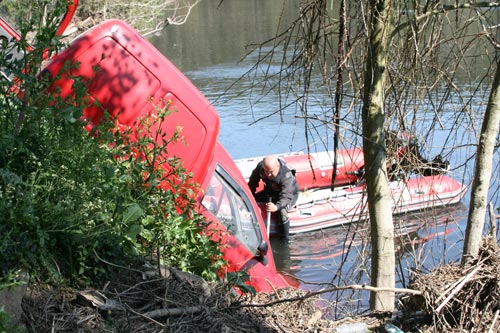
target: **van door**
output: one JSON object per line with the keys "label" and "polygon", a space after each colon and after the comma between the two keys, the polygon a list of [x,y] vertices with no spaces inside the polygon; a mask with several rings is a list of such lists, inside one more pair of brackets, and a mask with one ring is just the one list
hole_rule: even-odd
{"label": "van door", "polygon": [[249,284],[259,292],[271,291],[275,288],[287,287],[291,284],[280,274],[276,270],[272,256],[272,252],[269,248],[267,237],[263,236],[257,213],[253,208],[251,200],[245,192],[222,166],[218,165],[212,175],[200,205],[207,210],[204,214],[207,220],[212,222],[208,229],[219,235],[224,245],[221,250],[224,254],[224,258],[228,263],[227,271],[243,271],[247,273],[250,279]]}
{"label": "van door", "polygon": [[45,73],[59,79],[54,85],[54,94],[58,93],[63,98],[74,94],[74,76],[87,83],[87,90],[90,96],[83,115],[89,122],[88,129],[99,122],[106,111],[117,120],[117,125],[127,127],[134,126],[134,122],[139,118],[154,112],[156,108],[168,105],[168,109],[172,112],[162,124],[163,132],[170,136],[178,129],[181,133],[182,139],[169,145],[167,154],[181,158],[185,169],[193,174],[193,182],[202,183],[205,178],[209,163],[213,157],[219,129],[219,117],[212,105],[180,71],[151,44],[126,23],[118,20],[111,20],[104,22],[83,34],[53,60],[45,69]]}
{"label": "van door", "polygon": [[241,251],[245,250],[249,254],[243,259],[246,261],[253,259],[256,255],[260,254],[259,247],[263,239],[257,217],[255,213],[251,208],[250,202],[245,202],[246,196],[242,196],[242,193],[238,191],[238,186],[232,182],[229,176],[222,167],[218,166],[212,176],[202,201],[202,205],[224,226],[229,233],[235,237],[238,242],[237,247],[241,247]]}

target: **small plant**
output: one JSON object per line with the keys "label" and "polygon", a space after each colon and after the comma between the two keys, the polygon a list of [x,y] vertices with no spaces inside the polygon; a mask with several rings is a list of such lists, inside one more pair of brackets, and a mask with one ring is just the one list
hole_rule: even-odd
{"label": "small plant", "polygon": [[243,293],[249,293],[255,296],[256,292],[255,288],[246,283],[250,280],[250,276],[246,272],[242,271],[237,271],[235,272],[228,272],[226,278],[227,282],[231,285],[237,287]]}
{"label": "small plant", "polygon": [[0,333],[6,333],[11,331],[11,321],[10,317],[5,311],[3,307],[0,307]]}

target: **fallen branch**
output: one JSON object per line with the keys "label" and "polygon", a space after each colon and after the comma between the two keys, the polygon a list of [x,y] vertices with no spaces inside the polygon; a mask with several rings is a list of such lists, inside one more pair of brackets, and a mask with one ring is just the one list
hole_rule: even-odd
{"label": "fallen branch", "polygon": [[176,308],[166,308],[154,310],[146,313],[142,314],[142,316],[150,318],[158,318],[170,316],[177,316],[187,314],[195,314],[203,312],[203,308],[198,306],[190,306],[192,307]]}
{"label": "fallen branch", "polygon": [[330,288],[325,292],[344,290],[350,289],[355,290],[365,290],[377,292],[391,292],[409,294],[418,295],[422,295],[422,292],[418,290],[411,289],[405,288],[401,288],[379,287],[375,287],[367,285],[350,285],[348,286]]}
{"label": "fallen branch", "polygon": [[244,304],[236,306],[236,308],[247,307],[266,307],[275,305],[280,303],[289,302],[302,301],[308,298],[327,293],[344,290],[364,290],[378,292],[391,292],[416,295],[420,295],[424,294],[421,291],[412,289],[404,288],[377,287],[366,285],[351,285],[347,286],[333,287],[312,292],[307,292],[304,296],[282,299],[267,303],[263,304]]}
{"label": "fallen branch", "polygon": [[138,312],[134,310],[129,306],[127,304],[127,309],[131,312],[135,314],[139,317],[143,318],[151,322],[152,322],[157,325],[162,327],[166,327],[167,326],[163,324],[155,320],[155,319]]}

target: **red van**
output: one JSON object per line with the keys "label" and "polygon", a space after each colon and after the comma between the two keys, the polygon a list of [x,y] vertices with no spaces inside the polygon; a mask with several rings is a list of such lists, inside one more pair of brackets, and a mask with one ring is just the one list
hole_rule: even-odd
{"label": "red van", "polygon": [[89,106],[83,113],[92,123],[97,123],[106,109],[114,118],[118,126],[131,126],[138,117],[148,114],[156,104],[167,101],[174,112],[169,115],[164,125],[166,133],[172,133],[180,125],[185,142],[169,146],[168,153],[183,160],[184,166],[203,190],[197,194],[197,209],[210,223],[210,227],[222,241],[224,258],[228,261],[227,271],[246,271],[250,277],[250,284],[258,291],[269,291],[278,288],[290,286],[290,282],[276,270],[265,227],[258,207],[252,196],[240,171],[226,151],[218,141],[219,119],[217,112],[209,102],[183,74],[153,46],[127,24],[118,20],[109,20],[95,27],[77,38],[68,48],[52,59],[44,70],[54,76],[61,72],[67,62],[78,63],[57,82],[63,97],[71,95],[73,91],[71,75],[77,76],[89,81],[88,90],[92,100],[98,101],[100,106]]}

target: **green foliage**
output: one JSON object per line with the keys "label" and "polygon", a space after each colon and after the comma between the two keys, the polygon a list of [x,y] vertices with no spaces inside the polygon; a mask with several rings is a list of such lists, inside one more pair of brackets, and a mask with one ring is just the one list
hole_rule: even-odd
{"label": "green foliage", "polygon": [[4,307],[0,305],[0,333],[21,333],[26,332],[26,329],[19,325],[14,323],[10,314],[5,311]]}
{"label": "green foliage", "polygon": [[0,333],[6,333],[10,331],[11,329],[11,324],[10,322],[11,320],[9,316],[5,311],[3,307],[0,306]]}
{"label": "green foliage", "polygon": [[235,272],[228,272],[226,277],[227,281],[229,284],[239,288],[242,293],[249,293],[255,296],[256,292],[255,288],[246,283],[250,280],[250,276],[245,272],[241,271],[237,271]]}
{"label": "green foliage", "polygon": [[[7,291],[12,291],[12,288],[20,288],[18,287],[27,284],[28,277],[21,272],[12,272],[4,277],[3,281],[0,281],[0,293]],[[0,333],[7,333],[24,332],[21,328],[17,327],[17,323],[14,323],[12,316],[16,314],[7,312],[5,309],[5,304],[0,304]],[[12,295],[8,298],[11,304],[15,304]],[[20,301],[20,293],[15,297],[19,297],[19,303]],[[16,290],[15,293],[19,293]]]}
{"label": "green foliage", "polygon": [[[195,273],[209,280],[216,279],[216,272],[223,264],[218,244],[212,241],[202,233],[204,222],[203,217],[195,212],[197,185],[192,180],[192,176],[184,169],[180,160],[168,155],[168,147],[180,141],[181,133],[177,131],[170,136],[165,131],[166,120],[171,112],[166,105],[164,108],[155,107],[153,112],[136,120],[134,124],[123,132],[107,131],[110,136],[100,148],[109,152],[108,165],[114,165],[107,173],[114,186],[107,195],[115,198],[113,210],[107,211],[115,216],[108,217],[119,221],[119,227],[113,231],[121,241],[121,247],[135,254],[148,254],[158,259],[161,264],[177,267],[184,271]],[[106,130],[98,129],[101,134]]]}
{"label": "green foliage", "polygon": [[[130,264],[133,259],[151,257],[163,263],[213,279],[216,271],[223,263],[218,246],[202,233],[203,219],[194,212],[196,187],[178,159],[168,157],[168,146],[179,140],[179,133],[167,135],[161,128],[170,111],[166,107],[157,109],[148,117],[137,120],[135,131],[114,132],[110,121],[99,127],[99,136],[91,135],[84,131],[81,118],[86,94],[85,84],[75,77],[75,95],[68,100],[58,99],[48,92],[49,77],[35,75],[42,69],[42,55],[47,49],[49,54],[61,47],[54,35],[55,27],[39,29],[39,22],[57,22],[45,19],[35,11],[31,13],[30,20],[21,23],[23,40],[2,49],[1,68],[19,79],[15,85],[9,80],[0,80],[0,236],[0,281],[19,268],[28,271],[31,277],[38,280],[84,284],[97,281],[105,276],[107,267],[96,255],[119,264]],[[9,50],[16,50],[26,44],[26,37],[34,31],[33,50],[18,61],[9,56]],[[131,134],[137,134],[138,140],[128,139]]]}

